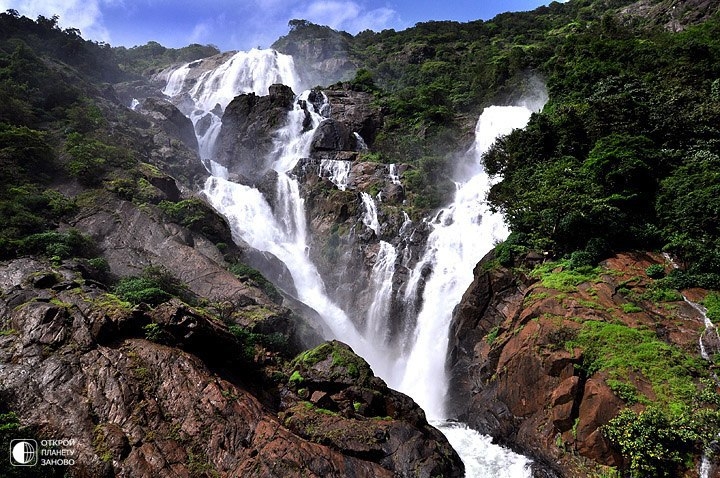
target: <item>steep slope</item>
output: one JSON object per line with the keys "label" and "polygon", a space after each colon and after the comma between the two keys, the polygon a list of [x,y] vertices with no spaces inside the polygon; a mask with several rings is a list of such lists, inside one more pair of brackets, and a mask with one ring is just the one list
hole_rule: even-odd
{"label": "steep slope", "polygon": [[[632,253],[613,256],[596,268],[574,269],[566,263],[541,264],[541,256],[526,258],[520,269],[504,268],[490,254],[475,268],[475,279],[456,310],[451,334],[452,350],[449,360],[453,387],[451,405],[458,417],[501,441],[540,458],[566,476],[588,476],[602,467],[613,467],[648,476],[696,476],[700,453],[714,440],[714,399],[717,395],[698,343],[706,328],[704,317],[676,292],[646,274],[648,270],[671,271],[673,266],[659,254]],[[700,342],[710,359],[719,351],[714,329]],[[652,413],[659,413],[655,421],[649,421]],[[614,418],[627,407],[621,420]],[[687,291],[697,297],[703,291]],[[658,456],[652,450],[663,450]]]}

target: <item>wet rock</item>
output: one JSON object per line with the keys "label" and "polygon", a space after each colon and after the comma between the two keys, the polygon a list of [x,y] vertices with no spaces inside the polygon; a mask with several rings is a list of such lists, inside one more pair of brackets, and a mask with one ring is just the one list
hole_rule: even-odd
{"label": "wet rock", "polygon": [[[610,389],[606,372],[596,370],[588,376],[582,365],[587,358],[579,347],[568,348],[576,338],[584,321],[619,323],[628,327],[655,330],[662,339],[685,350],[695,350],[704,325],[698,312],[682,301],[674,304],[677,320],[658,322],[657,318],[666,316],[660,305],[651,301],[643,302],[641,311],[623,312],[628,299],[617,291],[620,285],[636,288],[639,296],[650,283],[644,272],[650,264],[664,262],[661,255],[636,252],[613,256],[602,264],[611,271],[590,284],[579,284],[576,289],[561,292],[547,288],[537,280],[493,263],[494,258],[491,252],[474,269],[474,279],[454,313],[450,331],[449,363],[451,396],[449,402],[450,413],[498,441],[532,457],[548,472],[566,476],[578,476],[585,473],[566,452],[568,446],[585,459],[606,466],[622,466],[623,459],[602,434],[602,428],[627,405]],[[637,373],[631,373],[626,379],[639,393],[652,398],[655,394],[647,380]],[[543,259],[527,255],[523,260],[536,262]]]}
{"label": "wet rock", "polygon": [[[0,337],[0,380],[4,405],[18,414],[24,426],[33,427],[42,439],[72,438],[75,465],[67,471],[71,477],[154,476],[163,477],[196,476],[199,470],[213,476],[272,476],[295,477],[348,476],[367,477],[462,476],[462,465],[441,434],[422,421],[422,412],[406,397],[389,390],[369,372],[369,367],[346,347],[335,343],[325,356],[315,362],[319,387],[313,388],[307,403],[288,389],[274,391],[269,376],[278,373],[273,355],[258,362],[244,362],[241,346],[223,323],[175,299],[153,308],[129,308],[99,288],[79,282],[72,290],[36,289],[27,276],[33,274],[31,260],[0,263],[0,281],[14,280],[13,290],[26,292],[32,299],[17,308],[7,308],[6,296],[0,297],[0,309],[13,331]],[[388,402],[381,419],[358,419],[317,412],[335,404],[348,415],[355,413],[354,401],[362,400],[368,411]],[[288,406],[278,419],[276,405],[281,394],[298,397],[284,399]],[[53,270],[65,278],[78,272],[62,267]],[[38,293],[51,294],[49,303],[32,300]],[[157,325],[163,334],[148,335],[148,323]],[[345,380],[354,374],[353,365],[363,369],[357,381]],[[52,270],[49,264],[38,263],[42,270]]]}
{"label": "wet rock", "polygon": [[253,93],[239,95],[228,104],[222,117],[222,125],[216,144],[217,162],[226,167],[228,171],[247,178],[252,183],[260,179],[269,168],[268,155],[273,148],[273,134],[287,121],[287,114],[293,107],[294,94],[289,87],[282,85],[271,85],[268,96],[259,96]]}
{"label": "wet rock", "polygon": [[154,97],[150,97],[145,100],[138,111],[148,116],[162,128],[168,135],[181,141],[189,148],[194,151],[198,151],[198,145],[194,127],[190,119],[183,114],[177,107],[168,101]]}
{"label": "wet rock", "polygon": [[[346,345],[332,340],[301,354],[291,364],[289,390],[281,406],[283,423],[297,434],[319,443],[327,443],[345,453],[379,462],[386,468],[395,470],[396,476],[408,477],[423,476],[463,476],[462,462],[440,432],[428,424],[422,411],[409,397],[389,389],[382,380],[374,376],[368,364]],[[310,397],[309,406],[297,395],[301,390]],[[411,460],[415,465],[410,466],[407,460]]]}

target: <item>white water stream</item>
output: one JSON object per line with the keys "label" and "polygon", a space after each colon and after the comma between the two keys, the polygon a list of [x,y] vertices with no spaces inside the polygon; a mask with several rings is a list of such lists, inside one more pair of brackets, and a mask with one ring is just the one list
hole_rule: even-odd
{"label": "white water stream", "polygon": [[[498,136],[525,125],[532,113],[525,107],[489,107],[478,120],[475,145],[469,153],[475,166],[469,176],[458,181],[454,202],[428,220],[431,230],[423,256],[411,272],[407,298],[416,293],[424,270],[433,269],[424,285],[423,300],[413,328],[403,338],[403,348],[388,347],[389,315],[392,281],[398,253],[391,244],[381,241],[371,276],[373,300],[367,313],[365,330],[358,330],[339,305],[333,303],[326,293],[322,278],[307,254],[307,223],[297,181],[289,174],[299,159],[308,156],[314,130],[324,119],[309,102],[303,102],[311,111],[313,126],[303,129],[305,113],[298,102],[288,116],[286,125],[278,131],[271,162],[278,176],[275,213],[258,189],[228,181],[226,172],[212,160],[212,146],[219,130],[219,113],[216,104],[223,109],[236,94],[253,91],[263,96],[271,83],[281,82],[296,88],[291,58],[274,52],[255,50],[248,53],[239,53],[217,68],[204,72],[195,81],[187,82],[191,66],[185,65],[169,73],[165,94],[185,103],[183,111],[196,123],[210,113],[213,125],[198,136],[201,155],[214,174],[207,180],[204,192],[213,206],[228,219],[234,235],[259,250],[270,252],[284,262],[293,276],[298,298],[321,315],[333,336],[347,343],[370,363],[376,374],[386,380],[390,386],[410,395],[424,408],[429,419],[444,432],[465,463],[467,477],[529,477],[528,459],[492,444],[490,439],[460,424],[446,421],[444,403],[447,392],[445,362],[452,311],[471,281],[473,267],[507,232],[501,218],[490,213],[485,202],[485,196],[493,181],[480,167],[480,156]],[[324,162],[319,170],[342,190],[348,188],[349,162]],[[378,235],[380,227],[375,200],[363,191],[360,195],[364,209],[363,223]],[[396,166],[391,166],[391,182],[399,182]],[[187,95],[194,104],[187,106]]]}

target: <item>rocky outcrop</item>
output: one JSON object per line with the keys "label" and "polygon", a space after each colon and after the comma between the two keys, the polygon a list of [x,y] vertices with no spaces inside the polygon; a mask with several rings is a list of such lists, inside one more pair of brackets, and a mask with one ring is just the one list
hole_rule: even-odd
{"label": "rocky outcrop", "polygon": [[683,30],[689,26],[701,23],[720,10],[716,2],[709,0],[689,0],[678,2],[668,0],[651,2],[650,0],[641,0],[620,9],[618,15],[621,21],[626,22],[637,21],[646,22],[653,26],[659,25],[670,31],[678,32]]}
{"label": "rocky outcrop", "polygon": [[374,96],[369,93],[353,90],[348,83],[337,83],[323,90],[330,104],[330,113],[331,117],[342,123],[352,132],[358,133],[368,147],[372,147],[376,136],[383,124],[383,117],[381,109],[374,102]]}
{"label": "rocky outcrop", "polygon": [[350,57],[349,53],[351,36],[347,33],[336,31],[328,27],[313,24],[304,20],[292,20],[290,24],[291,28],[290,32],[273,43],[272,48],[293,56],[295,65],[301,77],[302,83],[306,85],[328,85],[341,81],[349,80],[354,76],[357,66]]}
{"label": "rocky outcrop", "polygon": [[[622,466],[623,458],[604,436],[600,428],[627,406],[640,407],[636,402],[626,403],[608,384],[610,378],[604,370],[587,369],[590,358],[582,347],[573,344],[586,321],[621,325],[627,328],[656,331],[658,337],[690,356],[698,356],[698,338],[704,329],[703,320],[691,306],[682,301],[664,303],[641,298],[652,282],[644,272],[649,265],[664,262],[663,256],[638,253],[619,255],[603,262],[603,272],[589,282],[579,282],[572,286],[558,288],[498,265],[491,253],[476,266],[473,281],[455,311],[451,328],[448,363],[451,379],[450,413],[474,428],[534,458],[536,462],[561,476],[585,476],[598,465]],[[654,392],[648,378],[637,372],[624,378],[636,392],[654,398]],[[667,307],[672,307],[678,320],[666,321]],[[525,265],[534,265],[543,256],[527,256]]]}
{"label": "rocky outcrop", "polygon": [[293,108],[294,94],[289,87],[282,85],[271,85],[268,96],[258,96],[253,93],[239,95],[228,104],[222,117],[222,127],[216,142],[216,161],[228,168],[229,172],[236,174],[251,184],[260,179],[270,166],[268,157],[273,148],[273,134],[286,123],[288,111]]}
{"label": "rocky outcrop", "polygon": [[443,435],[428,424],[422,411],[409,397],[388,388],[382,380],[374,376],[368,364],[347,346],[334,340],[303,353],[292,362],[290,375],[291,393],[284,397],[280,415],[285,425],[299,435],[317,443],[327,443],[353,456],[377,459],[384,467],[395,470],[396,476],[411,477],[430,477],[434,476],[455,477],[464,476],[462,463],[456,453],[446,442]]}
{"label": "rocky outcrop", "polygon": [[140,106],[139,112],[146,115],[159,125],[160,128],[171,137],[181,141],[187,147],[193,151],[198,151],[198,144],[193,124],[191,120],[187,117],[176,107],[168,101],[156,98],[147,98]]}
{"label": "rocky outcrop", "polygon": [[[358,357],[339,344],[332,345],[332,353],[310,365],[307,358],[297,361],[296,370],[307,375],[309,400],[302,399],[293,378],[282,375],[282,354],[254,346],[252,355],[246,354],[248,343],[217,318],[174,299],[155,308],[129,307],[96,283],[87,281],[73,261],[58,266],[28,258],[0,264],[0,329],[0,386],[4,407],[16,412],[24,426],[33,428],[42,439],[72,439],[71,451],[75,464],[66,470],[71,477],[188,477],[192,476],[251,477],[336,477],[461,476],[462,464],[442,436],[426,424],[419,408],[406,397],[385,389]],[[345,418],[316,407],[331,390],[330,403],[352,403]],[[342,351],[342,363],[333,362],[338,351]],[[368,418],[373,413],[384,413],[380,419]]]}

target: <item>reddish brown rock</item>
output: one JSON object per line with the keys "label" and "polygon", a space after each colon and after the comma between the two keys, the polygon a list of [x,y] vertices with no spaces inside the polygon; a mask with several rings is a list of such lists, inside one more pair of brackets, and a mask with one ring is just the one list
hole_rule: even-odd
{"label": "reddish brown rock", "polygon": [[[584,366],[584,350],[571,346],[585,320],[619,323],[628,327],[655,331],[658,338],[684,350],[689,355],[699,355],[698,341],[704,327],[701,315],[686,302],[660,303],[641,299],[642,294],[652,282],[645,272],[648,266],[666,261],[660,254],[634,252],[615,256],[604,262],[607,273],[601,274],[599,279],[560,291],[547,288],[534,279],[493,264],[491,253],[475,268],[473,281],[455,311],[451,327],[449,365],[452,395],[449,402],[450,413],[474,428],[534,458],[536,464],[561,476],[584,476],[593,465],[619,466],[624,460],[603,436],[602,429],[626,404],[609,388],[607,373],[594,372],[588,376]],[[650,400],[656,398],[650,382],[638,372],[630,372],[626,378],[627,383]],[[624,290],[634,290],[633,303]],[[581,457],[580,462],[572,457],[569,450]],[[673,320],[668,320],[668,310],[672,311]]]}
{"label": "reddish brown rock", "polygon": [[[12,331],[0,335],[1,411],[14,410],[24,426],[33,428],[40,437],[49,439],[72,438],[75,466],[68,468],[69,476],[80,478],[116,477],[183,477],[206,476],[233,477],[367,477],[462,476],[462,463],[442,435],[426,423],[422,411],[407,397],[388,389],[350,349],[337,343],[331,350],[343,352],[343,362],[319,360],[311,368],[300,368],[308,376],[311,402],[306,402],[287,386],[282,376],[280,354],[259,351],[255,360],[244,355],[245,342],[240,341],[216,318],[174,299],[153,309],[145,307],[128,308],[95,283],[85,285],[77,269],[30,260],[22,260],[0,265],[0,312],[2,329]],[[336,403],[343,416],[321,408]],[[277,406],[282,401],[285,410],[279,415]]]}

